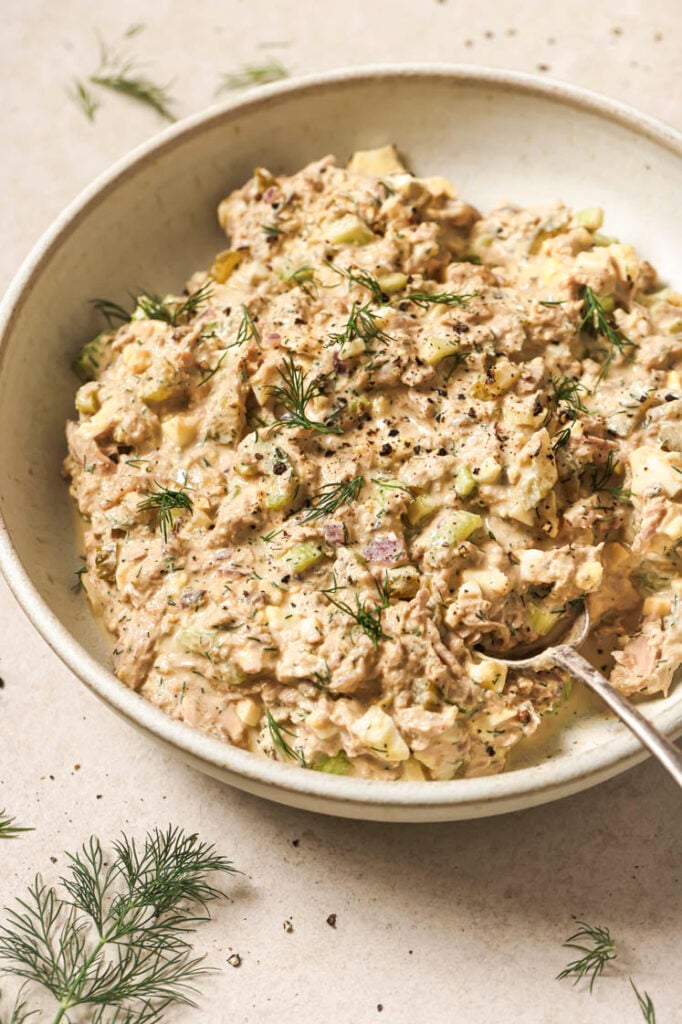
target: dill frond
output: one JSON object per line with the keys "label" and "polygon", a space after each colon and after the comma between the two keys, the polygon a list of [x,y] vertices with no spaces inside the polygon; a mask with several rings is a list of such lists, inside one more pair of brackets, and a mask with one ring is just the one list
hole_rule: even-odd
{"label": "dill frond", "polygon": [[585,286],[583,296],[582,318],[580,324],[580,330],[584,331],[594,337],[600,337],[609,342],[605,360],[597,377],[595,387],[602,383],[607,375],[616,353],[624,354],[625,349],[634,345],[610,319],[596,294],[589,286]]}
{"label": "dill frond", "polygon": [[192,511],[193,505],[190,496],[183,490],[178,491],[158,486],[157,492],[150,492],[147,498],[138,504],[138,510],[154,510],[157,514],[159,527],[165,543],[167,542],[169,529],[173,528],[175,517],[174,513],[178,510]]}
{"label": "dill frond", "polygon": [[[209,281],[194,291],[185,300],[165,299],[154,293],[147,293],[140,295],[137,299],[136,312],[132,315],[137,318],[143,318],[161,321],[173,326],[189,319],[198,312],[200,306],[207,302],[212,295],[213,287],[213,282]],[[138,310],[143,316],[138,317]]]}
{"label": "dill frond", "polygon": [[434,304],[438,304],[448,306],[467,306],[472,299],[478,297],[479,292],[466,293],[444,292],[433,293],[424,291],[419,291],[406,294],[393,301],[410,301],[420,308],[425,309]]}
{"label": "dill frond", "polygon": [[266,709],[266,719],[273,746],[283,759],[291,759],[297,761],[304,769],[307,765],[303,752],[299,749],[294,749],[289,745],[284,737],[284,732],[292,736],[291,732],[277,722],[272,715],[269,709]]}
{"label": "dill frond", "polygon": [[382,290],[378,280],[373,275],[366,271],[358,268],[353,269],[340,267],[333,264],[329,264],[331,270],[347,280],[351,284],[355,284],[366,289],[371,293],[373,301],[377,303],[382,303],[386,301],[388,297]]}
{"label": "dill frond", "polygon": [[610,934],[609,929],[601,926],[593,926],[582,921],[578,921],[580,928],[563,943],[564,947],[575,950],[583,954],[580,958],[573,961],[556,977],[559,979],[574,977],[574,985],[586,977],[590,978],[588,991],[592,992],[595,982],[601,975],[607,963],[616,958],[616,945]]}
{"label": "dill frond", "polygon": [[140,66],[130,59],[117,54],[102,46],[99,69],[88,78],[90,83],[110,90],[126,96],[151,108],[167,121],[174,122],[176,119],[170,108],[173,102],[166,86],[159,86],[143,74]]}
{"label": "dill frond", "polygon": [[277,371],[282,383],[269,387],[269,393],[286,411],[285,416],[277,420],[272,426],[291,426],[309,429],[321,434],[340,434],[344,431],[329,420],[323,422],[312,420],[307,416],[307,405],[315,398],[323,394],[326,378],[322,377],[307,381],[308,374],[297,367],[291,355],[286,355],[283,367],[278,367]]}
{"label": "dill frond", "polygon": [[74,79],[72,87],[67,90],[69,96],[90,122],[94,122],[96,111],[101,106],[99,102],[84,82],[80,79]]}
{"label": "dill frond", "polygon": [[377,316],[370,308],[369,302],[360,306],[354,302],[351,308],[351,312],[342,332],[329,334],[330,339],[326,347],[338,344],[342,350],[344,345],[356,339],[360,339],[364,344],[367,352],[372,352],[372,343],[377,341],[385,345],[392,343],[393,339],[379,325]]}
{"label": "dill frond", "polygon": [[646,991],[642,994],[639,991],[630,977],[629,981],[636,996],[645,1024],[656,1024],[656,1014],[654,1006],[650,996]]}
{"label": "dill frond", "polygon": [[364,483],[362,476],[356,476],[350,480],[325,485],[311,498],[309,507],[302,518],[300,523],[305,523],[323,518],[335,512],[342,506],[356,500]]}
{"label": "dill frond", "polygon": [[[214,873],[233,873],[233,864],[195,836],[170,826],[164,832],[157,829],[147,834],[139,846],[123,834],[113,845],[113,855],[106,858],[99,839],[93,836],[76,854],[69,854],[68,874],[60,879],[61,891],[44,883],[38,874],[27,895],[7,911],[6,923],[0,928],[0,961],[5,972],[46,989],[57,1002],[54,1024],[72,1019],[72,1011],[85,1010],[91,1024],[151,1024],[161,1019],[161,1012],[173,1002],[192,1006],[196,980],[208,972],[201,957],[193,956],[189,936],[198,924],[209,919],[208,905],[223,895],[209,880]],[[28,1017],[24,1004],[21,1016],[12,1018],[17,1022]]]}
{"label": "dill frond", "polygon": [[16,819],[8,816],[4,810],[0,812],[0,839],[11,839],[16,838],[21,834],[27,832],[34,830],[28,827],[21,827],[14,824]]}
{"label": "dill frond", "polygon": [[130,321],[131,315],[123,306],[110,300],[97,298],[97,299],[90,300],[90,304],[105,318],[109,327],[112,327],[116,322],[123,323]]}
{"label": "dill frond", "polygon": [[247,306],[242,303],[242,312],[243,314],[237,334],[235,345],[239,346],[252,339],[260,346],[261,336],[257,327]]}
{"label": "dill frond", "polygon": [[289,77],[290,73],[284,65],[278,60],[272,58],[262,64],[250,64],[245,66],[237,72],[223,74],[217,93],[229,90],[245,88],[250,86],[266,84]]}
{"label": "dill frond", "polygon": [[382,584],[375,580],[375,584],[379,598],[379,603],[373,604],[360,600],[359,596],[355,594],[355,608],[335,596],[340,589],[334,577],[332,587],[321,591],[330,603],[352,619],[370,639],[375,650],[377,650],[380,639],[388,639],[387,634],[383,632],[382,623],[382,612],[389,605],[390,593],[387,580]]}

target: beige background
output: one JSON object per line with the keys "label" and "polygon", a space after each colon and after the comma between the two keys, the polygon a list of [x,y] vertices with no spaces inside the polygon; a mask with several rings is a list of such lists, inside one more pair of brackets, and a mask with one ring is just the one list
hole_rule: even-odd
{"label": "beige background", "polygon": [[[0,803],[37,831],[0,849],[0,902],[8,903],[40,869],[50,879],[65,865],[63,849],[72,849],[95,830],[102,838],[175,822],[216,843],[245,874],[229,886],[233,900],[217,909],[215,922],[200,933],[200,947],[222,971],[206,985],[201,1009],[174,1016],[177,1021],[362,1024],[369,1021],[558,1024],[642,1020],[626,976],[653,995],[660,1024],[682,1020],[682,998],[679,984],[681,831],[679,795],[661,771],[649,763],[597,789],[545,808],[480,822],[414,827],[351,823],[289,811],[230,790],[185,768],[102,707],[53,656],[0,583]],[[522,0],[444,0],[353,0],[324,6],[311,0],[224,0],[220,3],[47,0],[3,0],[0,57],[3,117],[0,121],[1,283],[6,284],[30,246],[67,201],[98,172],[163,126],[151,111],[108,95],[92,126],[64,95],[70,77],[87,73],[97,61],[96,31],[112,44],[136,21],[147,26],[128,43],[131,52],[149,61],[149,73],[158,81],[173,80],[179,116],[209,105],[220,74],[274,55],[296,73],[374,61],[412,59],[469,62],[540,72],[600,90],[681,127],[679,4],[673,0],[556,3]],[[575,916],[608,925],[619,941],[620,959],[592,994],[553,979],[569,957],[561,947]],[[225,963],[232,949],[244,958],[238,970]],[[337,913],[336,930],[325,922],[330,913]]]}

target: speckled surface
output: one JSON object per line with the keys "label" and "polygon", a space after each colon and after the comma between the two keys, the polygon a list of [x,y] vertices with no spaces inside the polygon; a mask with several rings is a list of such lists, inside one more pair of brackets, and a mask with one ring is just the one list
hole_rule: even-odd
{"label": "speckled surface", "polygon": [[[559,1024],[642,1020],[626,977],[653,996],[660,1024],[682,1020],[678,965],[682,834],[679,793],[650,762],[609,783],[560,803],[503,818],[435,826],[386,826],[328,819],[287,810],[232,791],[183,767],[99,704],[55,658],[0,583],[0,804],[37,830],[1,848],[0,903],[8,903],[39,870],[52,879],[66,863],[62,850],[74,848],[94,830],[105,839],[123,828],[133,834],[172,820],[215,842],[244,873],[229,886],[232,898],[200,934],[199,947],[221,971],[206,986],[200,1009],[170,1016],[174,1021],[363,1024],[370,1021]],[[190,5],[103,0],[97,5],[63,0],[57,5],[6,0],[0,49],[4,115],[0,125],[1,228],[0,279],[5,284],[42,229],[93,176],[161,126],[152,112],[107,96],[92,127],[64,95],[69,77],[87,72],[97,60],[96,30],[111,43],[141,19],[148,26],[128,43],[159,81],[173,78],[179,115],[208,105],[220,74],[273,55],[297,73],[382,60],[449,60],[537,71],[605,92],[682,127],[677,68],[682,34],[672,0],[635,4],[541,3],[482,0],[473,8],[458,2],[354,1],[325,11],[308,0]],[[560,942],[572,929],[572,915],[608,925],[619,941],[620,957],[592,994],[553,979],[569,957]],[[238,969],[225,962],[234,950],[243,958]]]}

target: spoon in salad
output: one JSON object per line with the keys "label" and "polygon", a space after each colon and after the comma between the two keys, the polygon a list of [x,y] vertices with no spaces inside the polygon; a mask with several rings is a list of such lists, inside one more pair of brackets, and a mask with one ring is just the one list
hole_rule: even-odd
{"label": "spoon in salad", "polygon": [[595,692],[661,763],[682,788],[682,751],[655,729],[636,707],[610,685],[606,678],[589,663],[578,651],[588,637],[590,630],[590,621],[587,609],[582,605],[580,610],[568,627],[560,625],[550,634],[538,643],[518,648],[509,656],[501,657],[489,648],[479,648],[479,652],[486,658],[514,668],[526,668],[541,671],[556,667],[564,668]]}

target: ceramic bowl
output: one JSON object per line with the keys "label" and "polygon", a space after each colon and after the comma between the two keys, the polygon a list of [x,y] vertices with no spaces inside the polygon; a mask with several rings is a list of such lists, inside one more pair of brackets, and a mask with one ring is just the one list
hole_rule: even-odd
{"label": "ceramic bowl", "polygon": [[[96,295],[124,301],[130,287],[178,291],[189,274],[225,245],[214,216],[217,202],[262,164],[277,172],[290,172],[331,151],[343,162],[353,150],[395,142],[415,173],[447,175],[467,199],[484,209],[503,200],[531,203],[561,198],[577,208],[600,204],[607,211],[606,230],[635,244],[665,278],[682,284],[682,253],[676,216],[682,160],[682,138],[669,128],[620,105],[578,89],[524,75],[466,67],[386,66],[331,73],[268,87],[191,118],[153,138],[96,181],[70,205],[29,255],[5,298],[0,311],[0,563],[12,589],[39,632],[78,677],[113,709],[200,770],[263,797],[311,810],[360,818],[397,821],[445,820],[496,814],[555,799],[602,781],[640,761],[645,755],[628,731],[593,704],[565,715],[560,729],[548,728],[503,775],[435,783],[364,781],[300,770],[232,747],[175,722],[120,683],[111,672],[107,648],[83,598],[70,592],[79,555],[71,503],[59,470],[65,452],[64,423],[72,413],[76,383],[69,367],[70,357],[99,327],[88,300]],[[646,714],[668,735],[682,728],[682,687],[643,706]]]}

